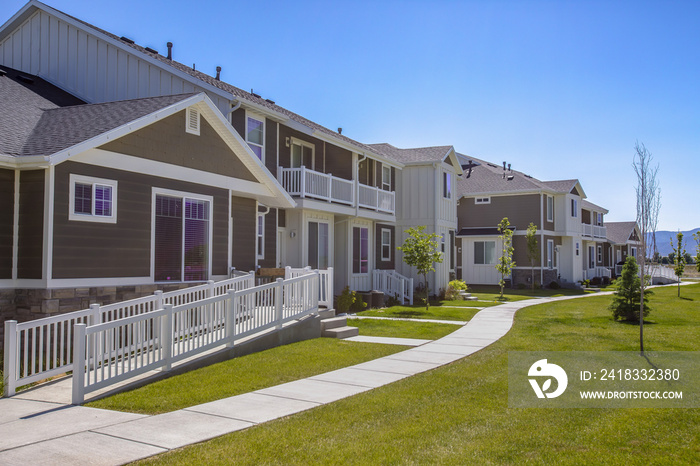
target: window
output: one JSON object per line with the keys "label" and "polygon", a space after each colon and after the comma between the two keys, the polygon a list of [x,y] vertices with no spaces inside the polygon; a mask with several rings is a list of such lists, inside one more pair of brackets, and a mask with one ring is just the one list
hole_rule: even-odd
{"label": "window", "polygon": [[386,191],[391,191],[391,167],[384,165],[382,165],[382,189]]}
{"label": "window", "polygon": [[622,261],[622,252],[619,248],[616,252],[617,261],[618,263]]}
{"label": "window", "polygon": [[554,220],[554,198],[551,196],[547,196],[547,221],[549,222],[553,222]]}
{"label": "window", "polygon": [[291,168],[300,168],[302,165],[308,168],[314,169],[314,145],[294,139],[292,139],[291,150],[291,161],[290,159]]}
{"label": "window", "polygon": [[391,252],[392,248],[391,247],[392,233],[390,229],[386,229],[382,228],[381,231],[381,261],[391,261]]}
{"label": "window", "polygon": [[210,252],[210,226],[209,222],[210,200],[192,198],[173,193],[174,194],[156,194],[155,198],[154,239],[154,277],[156,281],[200,281],[207,280],[209,276]]}
{"label": "window", "polygon": [[117,181],[89,177],[78,175],[70,175],[69,210],[69,220],[108,223],[116,223],[117,219]]}
{"label": "window", "polygon": [[443,172],[443,197],[446,199],[451,199],[452,197],[452,190],[451,184],[452,177],[451,179],[451,174],[447,172]]}
{"label": "window", "polygon": [[578,217],[578,203],[576,199],[571,199],[571,216],[574,217]]}
{"label": "window", "polygon": [[365,227],[353,227],[353,273],[360,274],[369,273],[369,229]]}
{"label": "window", "polygon": [[591,269],[595,268],[595,247],[593,246],[589,246],[588,251],[588,257],[589,267],[587,268]]}
{"label": "window", "polygon": [[246,126],[246,140],[249,146],[259,159],[263,161],[264,151],[264,120],[248,116]]}
{"label": "window", "polygon": [[490,204],[490,197],[478,197],[476,198],[475,199],[475,204]]}
{"label": "window", "polygon": [[260,213],[259,212],[257,220],[257,229],[256,233],[257,243],[257,258],[262,259],[265,257],[264,252],[264,247],[265,225],[265,215]]}
{"label": "window", "polygon": [[600,246],[597,246],[597,257],[598,263],[602,264],[603,260],[603,253],[602,246],[598,245]]}
{"label": "window", "polygon": [[635,258],[637,257],[637,248],[635,247],[631,247],[631,256]]}
{"label": "window", "polygon": [[314,269],[327,269],[329,260],[329,226],[327,223],[315,222],[309,222],[308,249],[308,265]]}
{"label": "window", "polygon": [[576,256],[579,256],[580,254],[580,246],[578,242],[576,242],[575,248],[576,252]]}
{"label": "window", "polygon": [[200,114],[198,110],[189,106],[186,113],[186,132],[192,134],[200,136]]}
{"label": "window", "polygon": [[603,224],[603,214],[601,213],[597,213],[597,224],[598,226],[602,226]]}
{"label": "window", "polygon": [[551,270],[554,266],[554,241],[552,240],[547,240],[547,267]]}
{"label": "window", "polygon": [[474,264],[481,265],[490,265],[496,263],[496,245],[495,241],[476,241],[474,244]]}

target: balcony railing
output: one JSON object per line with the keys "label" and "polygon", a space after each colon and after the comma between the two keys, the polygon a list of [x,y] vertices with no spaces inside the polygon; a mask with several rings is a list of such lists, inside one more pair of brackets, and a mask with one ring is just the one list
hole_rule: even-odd
{"label": "balcony railing", "polygon": [[606,227],[602,226],[593,225],[587,224],[582,224],[582,232],[583,236],[598,238],[606,238]]}
{"label": "balcony railing", "polygon": [[362,208],[393,214],[395,210],[395,193],[358,183],[358,189],[356,194],[355,182],[312,170],[303,166],[298,168],[288,168],[278,167],[278,180],[290,195],[314,199],[351,206],[358,206]]}

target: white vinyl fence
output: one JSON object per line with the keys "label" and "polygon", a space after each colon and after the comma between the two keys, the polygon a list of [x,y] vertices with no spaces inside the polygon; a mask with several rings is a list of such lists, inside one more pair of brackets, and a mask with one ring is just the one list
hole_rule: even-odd
{"label": "white vinyl fence", "polygon": [[294,268],[287,266],[285,269],[285,279],[291,278],[317,272],[320,276],[319,297],[319,305],[324,306],[329,309],[333,307],[334,293],[334,289],[333,285],[334,281],[334,274],[332,266],[325,270],[315,269],[311,269],[310,267],[300,268]]}
{"label": "white vinyl fence", "polygon": [[403,305],[407,300],[411,306],[413,303],[413,279],[404,276],[392,270],[373,270],[373,288],[399,300]]}
{"label": "white vinyl fence", "polygon": [[241,290],[255,286],[253,272],[234,278],[217,282],[211,281],[205,284],[165,293],[157,291],[152,295],[136,299],[103,306],[95,304],[88,309],[21,323],[11,320],[5,322],[4,361],[4,396],[13,396],[17,387],[49,378],[73,370],[73,353],[74,329],[76,324],[93,325],[150,313],[163,308],[164,304],[180,305],[210,297],[226,294],[230,290]]}
{"label": "white vinyl fence", "polygon": [[236,340],[273,328],[281,328],[284,323],[318,312],[319,273],[312,273],[285,280],[279,279],[274,283],[238,290],[232,288],[227,293],[180,305],[166,304],[162,309],[117,320],[88,326],[84,323],[76,324],[73,345],[74,359],[72,403],[82,404],[86,394],[115,384],[154,369],[169,370],[174,363],[223,345],[232,346]]}

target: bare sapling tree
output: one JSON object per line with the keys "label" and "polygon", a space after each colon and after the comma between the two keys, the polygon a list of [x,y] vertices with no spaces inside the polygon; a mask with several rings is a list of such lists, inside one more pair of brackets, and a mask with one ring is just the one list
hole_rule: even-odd
{"label": "bare sapling tree", "polygon": [[636,221],[641,233],[642,251],[639,268],[641,293],[639,318],[640,328],[640,353],[644,354],[643,334],[644,326],[644,292],[647,285],[646,277],[651,275],[651,267],[648,257],[653,257],[655,245],[655,241],[650,241],[650,236],[655,238],[661,203],[661,194],[657,178],[658,164],[653,165],[653,156],[642,143],[636,142],[635,147],[635,154],[633,166],[637,178],[636,195]]}
{"label": "bare sapling tree", "polygon": [[539,247],[536,236],[537,230],[537,226],[531,222],[528,227],[526,232],[527,254],[529,260],[531,265],[531,287],[533,291],[535,289],[534,270],[534,261],[539,258],[540,254]]}

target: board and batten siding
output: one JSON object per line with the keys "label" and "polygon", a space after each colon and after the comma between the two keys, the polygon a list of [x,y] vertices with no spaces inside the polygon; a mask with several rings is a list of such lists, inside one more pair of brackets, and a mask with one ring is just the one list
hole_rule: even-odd
{"label": "board and batten siding", "polygon": [[145,59],[146,55],[136,50],[125,50],[104,39],[87,32],[81,27],[77,27],[44,11],[37,11],[0,43],[0,57],[4,65],[33,75],[37,75],[90,103],[96,103],[184,93],[206,92],[218,108],[225,114],[231,105],[229,99],[194,84],[165,69],[166,64],[154,64]]}
{"label": "board and batten siding", "polygon": [[15,196],[15,170],[0,169],[0,279],[12,279],[13,259],[14,218]]}
{"label": "board and batten siding", "polygon": [[[212,229],[212,275],[228,275],[228,190],[181,181],[68,161],[55,166],[53,260],[52,277],[56,279],[89,278],[146,277],[150,275],[151,261],[152,198],[153,187],[213,197],[210,225]],[[117,181],[117,220],[116,224],[75,221],[68,220],[69,210],[70,174],[75,174]]]}

